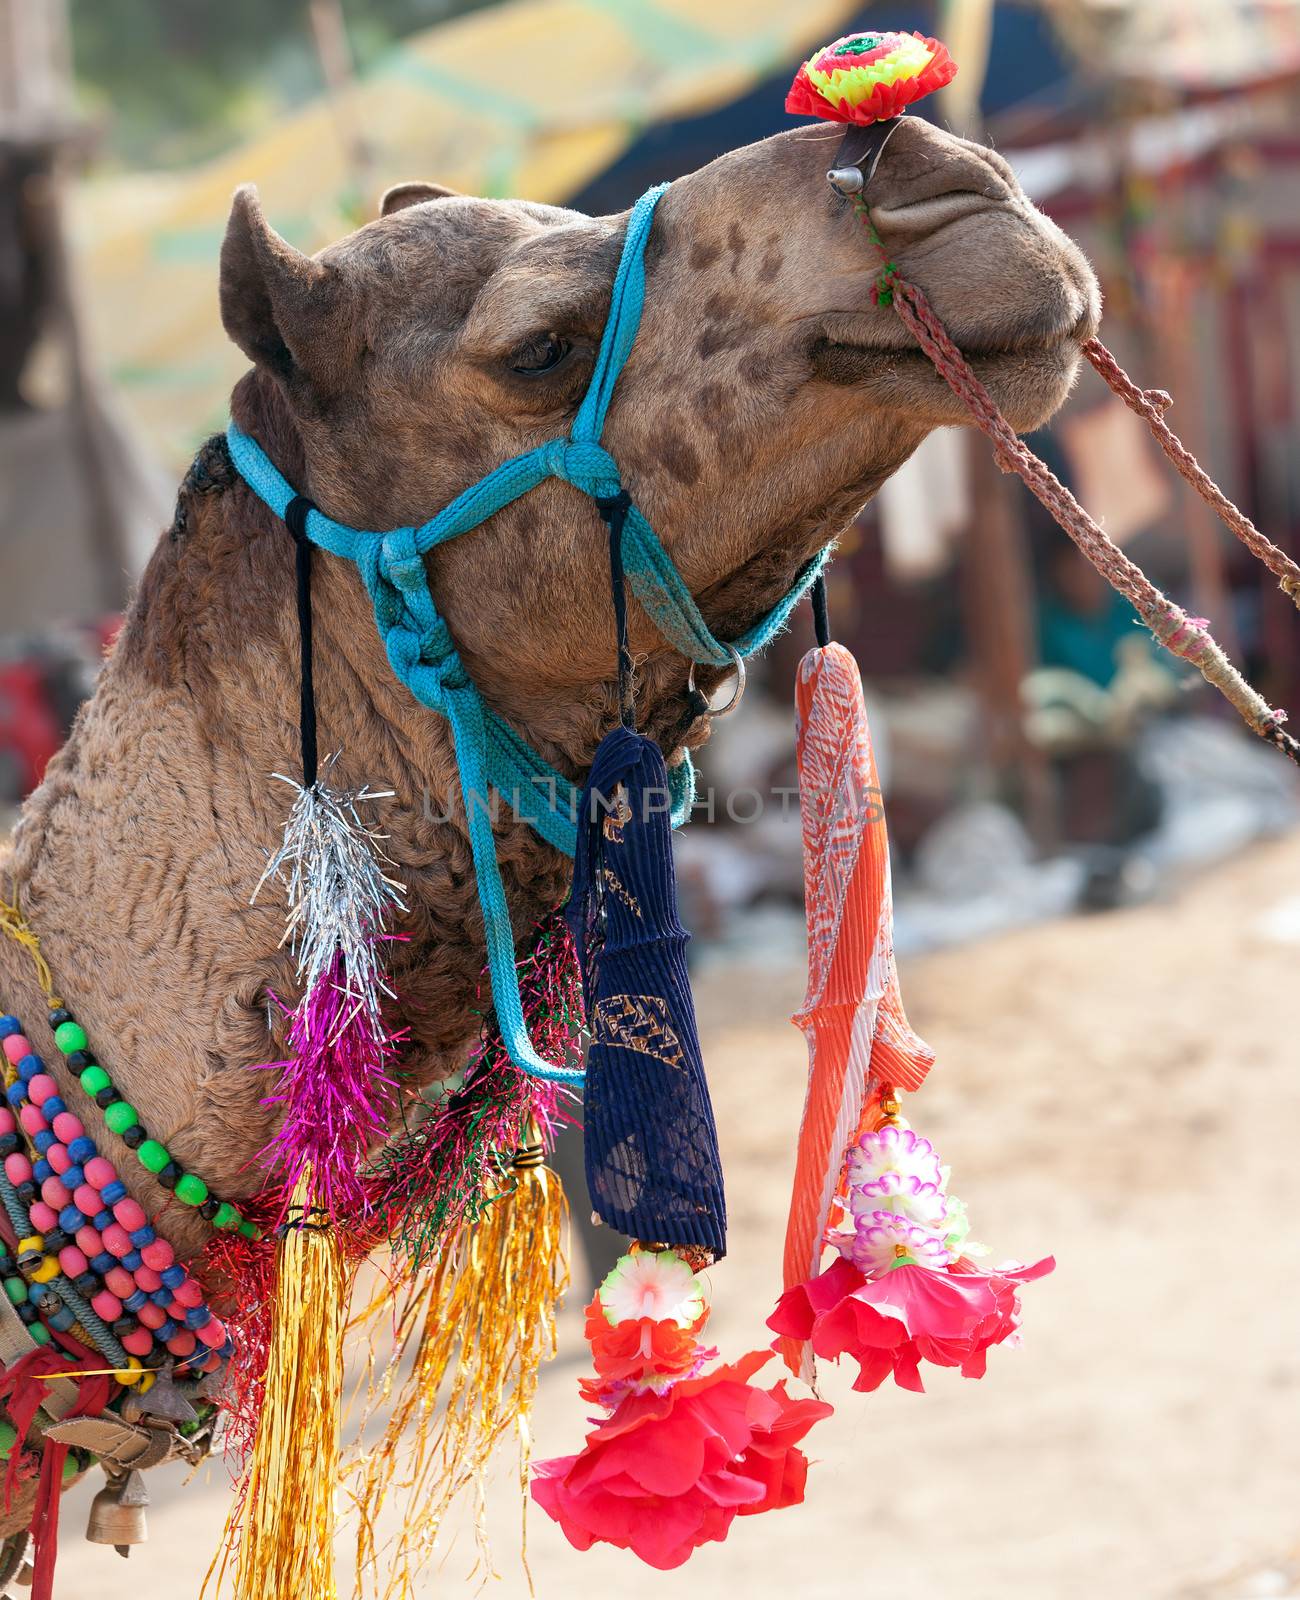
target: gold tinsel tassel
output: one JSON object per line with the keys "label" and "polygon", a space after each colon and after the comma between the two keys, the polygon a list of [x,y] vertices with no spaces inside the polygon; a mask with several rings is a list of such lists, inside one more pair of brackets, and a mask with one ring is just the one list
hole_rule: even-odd
{"label": "gold tinsel tassel", "polygon": [[[443,1253],[435,1269],[411,1292],[399,1320],[393,1356],[376,1401],[386,1400],[407,1345],[416,1340],[412,1366],[391,1410],[382,1440],[362,1458],[358,1491],[358,1589],[368,1577],[385,1600],[411,1600],[452,1500],[471,1485],[478,1497],[477,1540],[482,1562],[490,1568],[483,1513],[484,1478],[494,1449],[512,1428],[518,1436],[520,1485],[526,1507],[531,1414],[541,1362],[556,1354],[556,1307],[568,1285],[567,1239],[568,1209],[561,1182],[544,1164],[540,1132],[532,1126],[512,1163],[512,1183]],[[378,1516],[388,1494],[396,1489],[406,1501],[386,1583],[379,1581]]]}
{"label": "gold tinsel tassel", "polygon": [[296,1186],[278,1246],[276,1294],[265,1390],[253,1452],[226,1530],[218,1589],[233,1545],[236,1570],[236,1600],[336,1600],[334,1565],[335,1498],[339,1475],[344,1330],[350,1284],[341,1244],[323,1212],[311,1204],[311,1176],[308,1170]]}

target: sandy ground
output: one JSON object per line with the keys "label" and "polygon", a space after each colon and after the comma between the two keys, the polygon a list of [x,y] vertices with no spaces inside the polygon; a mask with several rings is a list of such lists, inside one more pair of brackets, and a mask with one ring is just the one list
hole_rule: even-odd
{"label": "sandy ground", "polygon": [[[614,1550],[577,1555],[543,1516],[529,1521],[531,1571],[541,1600],[591,1594],[670,1600],[714,1594],[829,1600],[855,1593],[901,1600],[1097,1600],[1170,1600],[1207,1594],[1291,1594],[1288,1583],[1262,1572],[1300,1549],[1300,1252],[1294,1222],[1300,1206],[1300,1059],[1295,1024],[1299,947],[1262,931],[1268,913],[1300,901],[1300,837],[1259,848],[1158,906],[1043,927],[910,963],[902,978],[913,1021],[940,1056],[911,1120],[938,1143],[994,1257],[1057,1254],[1057,1274],[1027,1290],[1025,1348],[995,1351],[983,1383],[936,1371],[927,1394],[852,1395],[847,1371],[827,1370],[824,1386],[838,1413],[813,1434],[809,1503],[735,1525],[728,1543],[699,1552],[685,1569],[663,1575]],[[733,1254],[714,1273],[716,1341],[731,1355],[758,1342],[774,1292],[804,1068],[802,1041],[786,1021],[801,989],[797,962],[708,972],[698,997],[730,1188]],[[127,1562],[80,1540],[91,1485],[65,1503],[59,1600],[176,1600],[195,1595],[224,1513],[224,1475],[219,1465],[183,1492],[172,1482],[157,1484],[151,1542]],[[585,1352],[571,1307],[561,1357],[546,1373],[534,1425],[541,1455],[576,1449],[584,1410],[573,1389]],[[499,1580],[485,1591],[515,1600],[528,1592],[517,1561],[517,1503],[504,1482],[493,1497]],[[461,1531],[423,1594],[471,1594],[472,1544]],[[1254,1574],[1244,1586],[1219,1584],[1237,1570]]]}

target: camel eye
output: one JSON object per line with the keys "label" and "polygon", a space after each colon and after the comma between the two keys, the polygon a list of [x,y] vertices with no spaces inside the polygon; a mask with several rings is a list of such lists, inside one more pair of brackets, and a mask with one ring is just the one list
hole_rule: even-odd
{"label": "camel eye", "polygon": [[526,375],[536,375],[552,371],[561,364],[570,352],[572,347],[569,342],[557,334],[547,333],[535,337],[514,351],[510,359],[511,368],[514,372]]}

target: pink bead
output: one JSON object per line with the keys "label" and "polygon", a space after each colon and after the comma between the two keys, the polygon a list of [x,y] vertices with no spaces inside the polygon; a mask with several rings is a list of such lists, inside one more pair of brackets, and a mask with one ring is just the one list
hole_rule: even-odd
{"label": "pink bead", "polygon": [[3,1042],[4,1053],[10,1063],[15,1065],[25,1056],[33,1053],[31,1043],[23,1034],[15,1034],[5,1038]]}
{"label": "pink bead", "polygon": [[46,1158],[56,1174],[61,1174],[67,1171],[73,1164],[65,1146],[58,1144],[51,1144],[47,1151]]}
{"label": "pink bead", "polygon": [[99,1191],[88,1184],[82,1184],[77,1187],[73,1194],[73,1202],[83,1214],[92,1217],[97,1215],[102,1208],[102,1203]]}
{"label": "pink bead", "polygon": [[166,1347],[169,1352],[178,1357],[186,1357],[195,1350],[197,1342],[193,1333],[186,1329],[182,1329],[166,1342]]}
{"label": "pink bead", "polygon": [[43,1114],[38,1107],[25,1103],[20,1107],[18,1115],[23,1129],[29,1134],[34,1135],[47,1129],[47,1123]]}
{"label": "pink bead", "polygon": [[117,1176],[116,1171],[111,1162],[101,1156],[97,1155],[86,1162],[83,1168],[87,1182],[91,1184],[98,1190],[102,1190],[115,1180]]}
{"label": "pink bead", "polygon": [[144,1326],[150,1329],[155,1329],[161,1326],[167,1319],[167,1313],[160,1307],[151,1303],[140,1308],[135,1314],[139,1322]]}
{"label": "pink bead", "polygon": [[47,1203],[57,1211],[72,1203],[72,1195],[60,1178],[56,1176],[45,1179],[41,1186],[41,1196]]}
{"label": "pink bead", "polygon": [[136,1287],[131,1273],[119,1264],[108,1270],[104,1275],[105,1287],[115,1295],[124,1299],[129,1297]]}
{"label": "pink bead", "polygon": [[0,1133],[7,1133],[16,1131],[17,1124],[12,1110],[5,1106],[0,1106]]}
{"label": "pink bead", "polygon": [[225,1326],[218,1317],[213,1316],[202,1328],[196,1330],[198,1340],[213,1350],[218,1349],[225,1342],[226,1336]]}
{"label": "pink bead", "polygon": [[98,1230],[87,1224],[77,1230],[75,1237],[77,1245],[90,1257],[99,1254],[102,1249],[102,1243]]}
{"label": "pink bead", "polygon": [[55,1079],[47,1073],[40,1073],[28,1080],[27,1090],[30,1100],[38,1106],[43,1105],[46,1100],[58,1094],[58,1086]]}
{"label": "pink bead", "polygon": [[148,1220],[145,1212],[137,1201],[128,1196],[117,1202],[113,1208],[113,1215],[117,1222],[130,1233],[146,1226]]}
{"label": "pink bead", "polygon": [[85,1129],[81,1119],[71,1112],[66,1111],[55,1115],[52,1126],[55,1135],[63,1144],[68,1145],[85,1134]]}
{"label": "pink bead", "polygon": [[111,1323],[123,1314],[121,1301],[117,1296],[107,1290],[103,1290],[94,1295],[90,1302],[92,1308],[103,1321]]}
{"label": "pink bead", "polygon": [[16,1152],[6,1157],[4,1163],[4,1168],[6,1175],[12,1183],[17,1184],[32,1178],[32,1167],[30,1161],[25,1155]]}
{"label": "pink bead", "polygon": [[58,1226],[58,1212],[42,1201],[36,1201],[30,1208],[30,1218],[33,1226],[38,1232],[43,1233],[51,1231]]}
{"label": "pink bead", "polygon": [[120,1258],[131,1251],[132,1245],[128,1233],[120,1224],[112,1223],[103,1229],[101,1235],[105,1249],[113,1255]]}
{"label": "pink bead", "polygon": [[219,1369],[221,1362],[219,1357],[214,1350],[203,1362],[198,1364],[197,1368],[200,1372],[205,1373],[214,1372]]}
{"label": "pink bead", "polygon": [[197,1282],[192,1278],[187,1277],[184,1282],[173,1291],[173,1299],[176,1304],[186,1308],[194,1308],[203,1302],[203,1293]]}
{"label": "pink bead", "polygon": [[61,1270],[68,1277],[73,1279],[89,1270],[89,1263],[87,1257],[80,1249],[73,1245],[69,1245],[62,1248],[59,1252],[58,1259]]}
{"label": "pink bead", "polygon": [[129,1354],[142,1357],[148,1354],[153,1348],[153,1338],[149,1330],[145,1328],[138,1328],[127,1334],[121,1340],[122,1346]]}
{"label": "pink bead", "polygon": [[174,1252],[170,1244],[165,1239],[157,1239],[141,1249],[142,1260],[149,1267],[160,1272],[174,1263]]}
{"label": "pink bead", "polygon": [[163,1286],[160,1275],[155,1271],[143,1265],[134,1270],[134,1279],[137,1287],[147,1293],[153,1293]]}

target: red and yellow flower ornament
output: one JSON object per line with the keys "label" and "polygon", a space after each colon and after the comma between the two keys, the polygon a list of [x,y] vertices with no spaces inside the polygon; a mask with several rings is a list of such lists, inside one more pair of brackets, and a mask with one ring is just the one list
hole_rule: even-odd
{"label": "red and yellow flower ornament", "polygon": [[798,1446],[811,1427],[833,1409],[821,1401],[790,1398],[782,1381],[765,1390],[749,1381],[772,1353],[752,1350],[734,1363],[707,1367],[717,1354],[698,1339],[709,1312],[701,1277],[674,1251],[634,1250],[607,1276],[588,1310],[587,1330],[597,1374],[579,1385],[584,1398],[605,1408],[606,1415],[588,1434],[579,1454],[536,1463],[531,1495],[579,1551],[601,1542],[629,1550],[661,1571],[678,1567],[702,1544],[725,1539],[734,1519],[799,1503],[803,1500],[808,1461]]}
{"label": "red and yellow flower ornament", "polygon": [[799,68],[785,102],[787,112],[862,126],[897,117],[914,101],[950,82],[958,69],[941,42],[918,33],[862,32],[845,36],[815,53]]}

